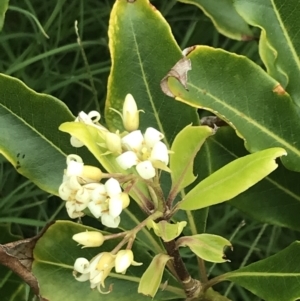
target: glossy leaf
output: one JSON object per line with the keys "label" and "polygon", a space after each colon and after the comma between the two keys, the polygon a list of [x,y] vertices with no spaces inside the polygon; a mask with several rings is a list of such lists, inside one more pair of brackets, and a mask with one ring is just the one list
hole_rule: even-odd
{"label": "glossy leaf", "polygon": [[175,242],[178,247],[189,247],[194,254],[206,261],[211,262],[220,263],[228,261],[224,253],[224,248],[227,246],[231,247],[231,243],[226,239],[220,236],[211,234],[203,233],[204,234],[199,234],[191,236],[184,236],[180,238]]}
{"label": "glossy leaf", "polygon": [[105,135],[101,136],[100,131],[96,128],[92,126],[79,122],[67,122],[60,125],[59,130],[67,133],[75,137],[81,141],[95,157],[99,162],[105,169],[107,171],[111,173],[118,172],[122,170],[117,163],[112,154],[105,154],[108,150],[105,148],[100,146],[101,144],[105,144]]}
{"label": "glossy leaf", "polygon": [[244,139],[246,148],[252,152],[276,146],[283,147],[289,155],[281,159],[284,165],[291,170],[300,171],[300,138],[298,134],[300,130],[299,116],[296,108],[288,94],[279,92],[279,83],[273,79],[258,66],[245,57],[236,55],[219,49],[215,49],[205,46],[197,46],[188,56],[192,64],[192,70],[188,72],[187,92],[175,78],[169,78],[169,89],[176,96],[176,100],[181,101],[193,106],[211,111],[227,122],[236,129],[238,135]]}
{"label": "glossy leaf", "polygon": [[179,191],[194,182],[196,178],[193,173],[193,166],[194,160],[198,152],[205,141],[207,137],[208,137],[214,133],[213,129],[207,126],[199,126],[197,127],[187,126],[176,136],[171,149],[172,153],[170,159],[170,165],[172,182],[172,186],[170,194],[176,196]]}
{"label": "glossy leaf", "polygon": [[145,113],[140,113],[140,127],[143,132],[149,126],[156,128],[165,135],[165,141],[169,149],[177,133],[184,127],[193,122],[198,123],[198,118],[194,108],[187,107],[182,104],[172,102],[167,96],[162,93],[159,85],[160,81],[167,72],[182,56],[181,52],[174,39],[171,33],[170,27],[156,8],[150,4],[148,0],[130,1],[123,0],[116,1],[110,16],[109,35],[109,46],[111,54],[112,66],[108,82],[108,93],[106,103],[106,121],[110,129],[123,129],[120,117],[113,111],[108,108],[112,107],[117,110],[121,111],[126,94],[131,93],[136,100],[138,108],[144,110]]}
{"label": "glossy leaf", "polygon": [[261,180],[278,167],[277,163],[276,165],[275,159],[287,153],[281,148],[273,148],[262,151],[237,159],[218,170],[203,180],[186,195],[178,205],[180,209],[194,210],[203,208],[229,200],[246,190]]}
{"label": "glossy leaf", "polygon": [[217,1],[205,0],[178,0],[181,2],[194,5],[200,8],[212,21],[219,32],[224,35],[230,38],[238,40],[246,40],[252,37],[252,33],[248,25],[240,15],[236,11],[231,0],[221,0]]}
{"label": "glossy leaf", "polygon": [[[74,261],[79,257],[84,257],[89,260],[98,253],[105,251],[111,251],[116,245],[118,241],[108,241],[98,248],[91,248],[81,249],[76,242],[71,239],[73,235],[86,230],[97,231],[95,229],[75,223],[62,221],[58,221],[54,225],[50,226],[44,235],[39,239],[34,250],[34,260],[32,270],[39,282],[40,292],[43,297],[53,301],[59,301],[63,300],[74,301],[81,299],[92,301],[97,301],[103,297],[97,290],[91,290],[88,282],[79,282],[75,280],[72,274]],[[138,284],[140,277],[151,260],[150,256],[141,248],[135,247],[133,249],[135,260],[139,262],[143,262],[143,266],[131,266],[125,275],[118,274],[113,271],[106,280],[105,283],[107,290],[113,282],[113,291],[104,297],[107,301],[119,299],[124,300],[145,300],[145,296],[141,295],[137,293]],[[166,298],[175,298],[182,295],[182,290],[178,287],[172,285],[176,282],[172,276],[168,273],[169,280],[169,284],[164,291],[159,292],[156,300],[163,300]]]}
{"label": "glossy leaf", "polygon": [[[0,78],[0,152],[16,167],[17,171],[32,181],[42,189],[55,195],[62,180],[63,171],[66,165],[65,160],[66,154],[78,152],[71,147],[69,140],[69,136],[58,131],[59,125],[63,122],[74,119],[71,113],[65,105],[57,99],[49,95],[36,93],[19,80],[2,74]],[[84,154],[84,151],[79,151],[79,154]]]}
{"label": "glossy leaf", "polygon": [[7,12],[9,0],[2,0],[0,3],[0,30],[1,32],[4,22],[5,16],[6,10]]}
{"label": "glossy leaf", "polygon": [[250,24],[261,28],[263,32],[261,37],[260,54],[271,76],[278,80],[281,84],[292,97],[297,104],[300,105],[300,92],[299,88],[300,68],[300,46],[299,39],[300,25],[299,14],[300,4],[298,0],[283,1],[281,0],[264,0],[260,1],[250,0],[234,0],[235,7],[240,15]]}
{"label": "glossy leaf", "polygon": [[300,276],[300,259],[299,255],[300,249],[300,242],[295,242],[282,251],[270,257],[235,271],[225,274],[224,278],[242,286],[261,298],[268,301],[294,301],[300,299],[300,290],[299,286]]}
{"label": "glossy leaf", "polygon": [[[243,212],[252,218],[262,222],[294,229],[300,231],[300,225],[299,221],[300,203],[300,173],[290,171],[280,164],[278,168],[265,178],[249,189],[235,197],[229,202]],[[215,135],[208,138],[198,154],[199,167],[198,180],[204,179],[211,174],[230,162],[242,156],[248,155],[243,145],[243,141],[237,136],[232,128],[228,127],[220,127]],[[198,216],[195,219],[196,227],[201,220]],[[199,210],[191,212],[194,214],[200,214]]]}

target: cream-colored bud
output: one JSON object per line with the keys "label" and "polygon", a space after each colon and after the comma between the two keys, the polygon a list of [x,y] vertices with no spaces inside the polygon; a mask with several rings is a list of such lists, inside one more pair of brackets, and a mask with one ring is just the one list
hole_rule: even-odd
{"label": "cream-colored bud", "polygon": [[72,239],[74,240],[85,247],[98,247],[102,245],[104,241],[104,237],[102,234],[102,233],[95,231],[88,231],[79,233],[73,235]]}
{"label": "cream-colored bud", "polygon": [[111,269],[115,264],[115,259],[116,255],[114,255],[109,252],[103,252],[102,255],[97,264],[96,269],[100,271],[103,271],[107,269]]}
{"label": "cream-colored bud", "polygon": [[83,167],[83,171],[81,175],[82,178],[86,178],[90,180],[92,180],[96,182],[99,182],[102,178],[103,173],[102,172],[98,167],[86,165]]}
{"label": "cream-colored bud", "polygon": [[125,98],[125,99],[123,107],[123,124],[126,130],[130,132],[137,130],[139,126],[139,113],[136,102],[131,94],[127,94]]}
{"label": "cream-colored bud", "polygon": [[121,139],[119,135],[114,133],[108,132],[105,135],[106,145],[109,151],[114,154],[121,154],[122,152]]}
{"label": "cream-colored bud", "polygon": [[124,209],[128,207],[130,203],[130,198],[128,194],[124,192],[122,192],[120,196],[120,197],[122,201],[122,209]]}
{"label": "cream-colored bud", "polygon": [[135,262],[132,250],[121,250],[117,253],[115,261],[115,270],[117,273],[121,273],[125,274],[127,270],[127,268],[131,265],[138,266],[143,264],[141,263]]}

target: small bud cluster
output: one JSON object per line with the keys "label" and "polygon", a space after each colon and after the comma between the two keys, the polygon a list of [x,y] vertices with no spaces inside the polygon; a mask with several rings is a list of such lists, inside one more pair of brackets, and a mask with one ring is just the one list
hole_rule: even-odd
{"label": "small bud cluster", "polygon": [[[100,293],[105,293],[101,290],[101,286],[105,288],[104,282],[107,277],[114,267],[116,273],[126,274],[127,269],[130,265],[137,266],[141,265],[142,263],[135,262],[132,250],[119,250],[115,255],[111,252],[104,252],[100,253],[89,261],[85,258],[81,257],[76,259],[74,266],[74,271],[73,273],[76,279],[81,282],[89,280],[90,282],[90,286],[92,289],[97,287]],[[86,232],[75,234],[73,237],[73,239],[86,247],[93,247],[102,245],[104,239],[103,235],[99,232],[92,231],[90,232]]]}
{"label": "small bud cluster", "polygon": [[62,199],[66,201],[66,208],[70,218],[77,218],[84,215],[84,211],[87,207],[96,219],[101,218],[102,224],[108,227],[114,228],[118,227],[120,220],[120,215],[123,209],[129,205],[129,197],[127,193],[123,192],[118,181],[112,177],[104,183],[106,184],[98,183],[101,179],[102,173],[99,168],[90,166],[84,166],[81,158],[76,155],[69,155],[67,158],[67,168],[64,175],[63,182],[59,188],[59,194]]}

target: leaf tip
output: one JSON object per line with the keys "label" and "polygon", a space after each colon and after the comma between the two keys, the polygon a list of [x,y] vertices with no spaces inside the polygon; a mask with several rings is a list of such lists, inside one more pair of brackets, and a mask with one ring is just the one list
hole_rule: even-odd
{"label": "leaf tip", "polygon": [[272,91],[277,94],[279,95],[283,95],[287,93],[286,92],[284,88],[279,84],[277,84],[273,89]]}

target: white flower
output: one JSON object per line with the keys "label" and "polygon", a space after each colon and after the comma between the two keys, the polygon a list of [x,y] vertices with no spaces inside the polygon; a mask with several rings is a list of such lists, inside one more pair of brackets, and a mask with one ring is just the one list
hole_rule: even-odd
{"label": "white flower", "polygon": [[115,271],[118,273],[126,274],[127,268],[131,265],[138,266],[143,264],[141,263],[135,262],[132,250],[121,250],[117,253],[115,261]]}
{"label": "white flower", "polygon": [[[106,293],[101,290],[101,286],[105,287],[104,281],[107,277],[115,264],[115,256],[108,252],[103,252],[94,257],[90,262],[85,258],[77,258],[74,264],[74,270],[73,274],[77,280],[81,282],[89,280],[90,282],[90,286],[92,289],[97,287],[98,291],[101,293]],[[82,275],[77,276],[78,272]]]}
{"label": "white flower", "polygon": [[97,218],[101,218],[102,224],[106,226],[112,228],[117,228],[120,222],[120,215],[123,209],[129,205],[129,198],[128,194],[124,193],[121,188],[119,183],[115,178],[110,178],[105,184],[101,184],[92,192],[91,196],[91,200],[87,206],[92,214]]}
{"label": "white flower", "polygon": [[92,182],[98,181],[102,178],[102,173],[100,169],[96,167],[90,166],[84,166],[82,160],[79,156],[75,155],[69,155],[67,158],[67,168],[63,177],[63,182],[59,188],[59,194],[62,199],[66,201],[66,207],[69,217],[74,219],[83,216],[84,214],[82,211],[86,209],[92,198],[92,194],[95,189],[102,185],[104,188],[103,184],[97,183]]}
{"label": "white flower", "polygon": [[[99,130],[104,132],[108,131],[106,128],[98,123],[101,117],[100,113],[96,111],[92,111],[87,114],[85,112],[81,111],[78,115],[78,116],[75,120],[75,122],[79,122],[95,127]],[[81,147],[85,144],[80,141],[80,140],[73,136],[71,136],[70,142],[73,147]]]}
{"label": "white flower", "polygon": [[90,280],[90,286],[92,289],[97,288],[100,293],[109,293],[109,291],[105,292],[101,291],[101,287],[105,288],[105,284],[104,282],[113,268],[115,267],[116,272],[124,274],[130,265],[137,266],[142,265],[142,263],[135,262],[133,256],[133,252],[130,250],[120,250],[117,255],[107,252],[103,252],[94,257],[90,262],[85,258],[81,257],[77,258],[74,264],[74,269],[73,274],[76,280],[82,282]]}
{"label": "white flower", "polygon": [[164,137],[162,133],[153,128],[149,127],[143,136],[140,130],[134,131],[125,136],[121,139],[122,145],[126,151],[122,154],[116,158],[117,163],[119,164],[121,168],[126,169],[136,166],[136,170],[141,177],[145,179],[150,179],[154,177],[156,173],[154,168],[163,168],[164,170],[168,170],[167,166],[169,162],[169,157],[168,150],[165,144],[161,141]]}

